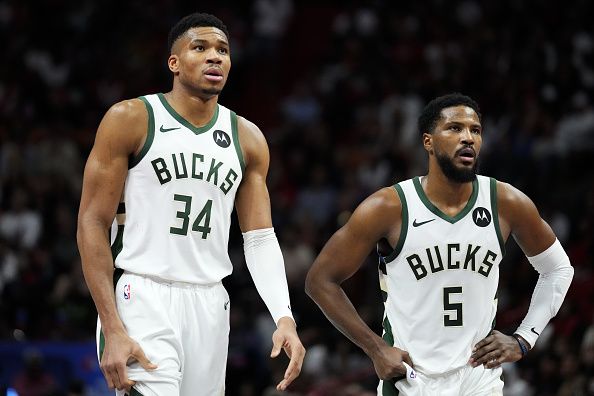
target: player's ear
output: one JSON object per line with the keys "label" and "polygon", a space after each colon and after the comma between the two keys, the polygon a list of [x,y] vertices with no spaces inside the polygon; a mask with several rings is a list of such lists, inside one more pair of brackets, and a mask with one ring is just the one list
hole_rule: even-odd
{"label": "player's ear", "polygon": [[179,71],[179,57],[175,54],[171,54],[168,59],[167,63],[170,70],[171,71],[175,74],[177,74]]}
{"label": "player's ear", "polygon": [[433,135],[429,133],[423,133],[423,145],[425,149],[428,153],[433,154],[433,144],[432,139]]}

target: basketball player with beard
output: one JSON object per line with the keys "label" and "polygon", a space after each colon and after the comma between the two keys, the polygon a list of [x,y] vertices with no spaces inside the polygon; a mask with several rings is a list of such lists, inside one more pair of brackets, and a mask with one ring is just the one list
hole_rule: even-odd
{"label": "basketball player with beard", "polygon": [[[419,128],[429,160],[428,173],[379,190],[360,204],[346,224],[331,237],[315,261],[307,276],[306,291],[335,326],[371,358],[379,378],[378,395],[439,396],[502,395],[501,363],[518,361],[527,354],[548,322],[559,310],[573,277],[573,269],[567,255],[548,224],[543,220],[533,202],[519,190],[510,185],[475,173],[483,137],[479,106],[469,97],[455,93],[436,98],[425,107],[419,118]],[[494,330],[500,262],[505,252],[505,242],[511,234],[539,275],[528,312],[514,334],[508,335]],[[385,306],[383,338],[376,335],[362,320],[340,285],[358,270],[371,250],[376,246],[380,257],[380,286]]]}

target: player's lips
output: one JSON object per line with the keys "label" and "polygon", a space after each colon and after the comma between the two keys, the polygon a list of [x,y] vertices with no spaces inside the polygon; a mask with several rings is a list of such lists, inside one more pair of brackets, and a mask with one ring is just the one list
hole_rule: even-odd
{"label": "player's lips", "polygon": [[475,159],[476,155],[474,149],[470,147],[466,147],[457,151],[456,156],[460,158],[463,164],[465,164],[469,165],[473,163]]}
{"label": "player's lips", "polygon": [[476,156],[476,154],[473,148],[469,147],[468,147],[458,150],[457,155],[458,156],[468,159],[474,159]]}
{"label": "player's lips", "polygon": [[210,68],[205,70],[204,74],[206,79],[210,81],[217,82],[219,82],[223,80],[223,71],[218,68]]}

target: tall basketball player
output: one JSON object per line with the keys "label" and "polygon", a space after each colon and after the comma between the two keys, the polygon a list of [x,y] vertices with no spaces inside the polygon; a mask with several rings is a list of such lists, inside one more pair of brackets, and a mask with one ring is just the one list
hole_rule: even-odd
{"label": "tall basketball player", "polygon": [[[380,190],[369,197],[358,207],[346,225],[329,240],[308,273],[306,289],[332,323],[371,358],[379,378],[378,395],[422,395],[427,396],[502,395],[501,363],[518,361],[532,348],[542,330],[559,309],[573,277],[573,269],[565,252],[549,226],[540,216],[533,202],[521,192],[510,185],[475,174],[482,141],[481,120],[478,105],[471,99],[458,93],[433,99],[424,109],[419,119],[419,127],[429,159],[429,173]],[[510,235],[514,237],[536,270],[540,274],[527,315],[514,334],[506,335],[493,329],[497,305],[496,293],[499,279],[499,264],[505,252],[505,243]],[[356,272],[368,254],[377,245],[380,256],[380,284],[385,305],[383,339],[375,334],[361,319],[339,285]]]}
{"label": "tall basketball player", "polygon": [[85,278],[99,314],[97,338],[100,365],[109,387],[135,395],[223,395],[229,328],[229,296],[220,281],[233,271],[227,251],[231,213],[235,205],[244,238],[245,258],[252,277],[277,326],[273,337],[272,358],[284,348],[290,359],[284,378],[277,386],[282,391],[299,375],[305,351],[298,337],[292,316],[282,254],[272,226],[270,203],[266,182],[269,160],[267,143],[258,127],[218,103],[218,97],[226,82],[231,64],[228,30],[220,20],[209,14],[191,14],[180,21],[170,30],[168,66],[173,75],[173,86],[170,92],[149,95],[115,104],[103,118],[85,169],[78,225],[78,240]]}

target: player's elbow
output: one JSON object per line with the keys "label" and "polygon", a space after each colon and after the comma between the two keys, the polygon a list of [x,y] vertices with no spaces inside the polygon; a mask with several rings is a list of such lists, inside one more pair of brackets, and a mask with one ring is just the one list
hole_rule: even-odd
{"label": "player's elbow", "polygon": [[319,262],[319,259],[317,259],[312,266],[308,272],[306,277],[305,284],[305,292],[312,300],[317,301],[321,298],[321,296],[324,292],[330,286],[332,282],[328,274],[323,271],[324,266]]}
{"label": "player's elbow", "polygon": [[316,268],[316,264],[314,261],[314,265],[310,269],[307,274],[305,282],[305,292],[312,300],[316,301],[316,296],[319,292],[320,288],[320,280]]}

